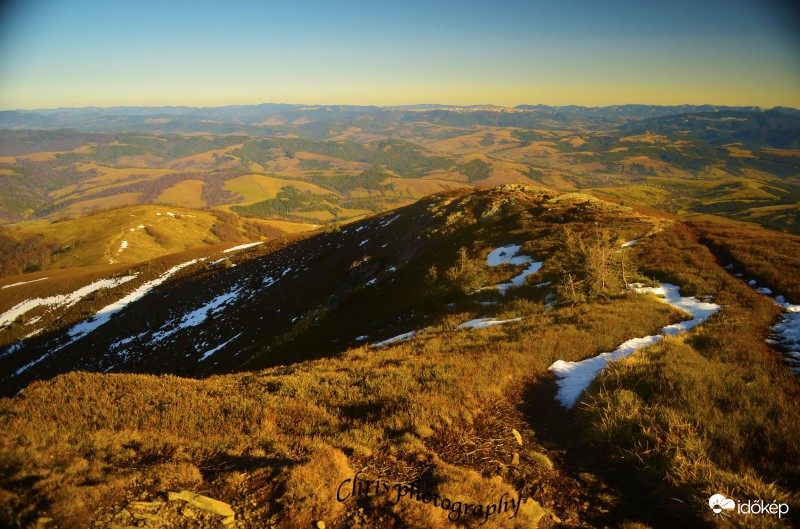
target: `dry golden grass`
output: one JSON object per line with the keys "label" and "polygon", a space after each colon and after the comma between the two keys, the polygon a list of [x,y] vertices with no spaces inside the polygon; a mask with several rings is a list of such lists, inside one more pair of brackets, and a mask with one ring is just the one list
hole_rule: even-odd
{"label": "dry golden grass", "polygon": [[[59,240],[67,251],[55,256],[49,265],[50,269],[65,267],[82,267],[90,265],[109,264],[109,261],[132,264],[168,254],[219,242],[209,229],[218,220],[209,212],[170,206],[144,206],[136,205],[101,212],[96,214],[54,222],[39,220],[22,223],[17,226],[22,235],[42,234],[47,239]],[[128,247],[118,253],[122,240],[128,241]],[[169,216],[168,212],[174,213],[177,217]]]}
{"label": "dry golden grass", "polygon": [[243,200],[239,203],[245,205],[255,203],[266,199],[275,198],[282,188],[290,185],[295,187],[302,192],[307,192],[319,195],[328,195],[332,192],[305,181],[288,180],[262,175],[246,175],[227,181],[224,186],[225,189],[239,194]]}
{"label": "dry golden grass", "polygon": [[251,219],[252,222],[274,227],[288,234],[307,232],[316,230],[320,228],[320,224],[312,224],[296,222],[276,220]]}
{"label": "dry golden grass", "polygon": [[793,157],[800,157],[800,150],[779,149],[775,149],[765,148],[764,151],[770,154],[782,156]]}
{"label": "dry golden grass", "polygon": [[0,157],[0,163],[7,164],[13,164],[18,163],[18,160],[41,161],[53,160],[56,159],[58,154],[63,154],[67,151],[56,151],[52,152],[42,152],[23,155],[9,156]]}
{"label": "dry golden grass", "polygon": [[348,459],[343,452],[322,443],[310,449],[306,460],[293,467],[289,472],[285,484],[285,489],[280,501],[287,515],[283,523],[292,527],[312,527],[315,522],[320,520],[329,522],[341,516],[346,506],[336,498],[338,487],[344,481],[354,476],[355,472],[350,466]]}
{"label": "dry golden grass", "polygon": [[156,179],[173,171],[165,169],[139,168],[137,167],[113,168],[96,164],[87,163],[77,165],[77,169],[82,172],[94,171],[100,174],[97,176],[87,179],[78,184],[70,185],[52,192],[49,196],[61,200],[84,196],[101,190],[108,189],[118,186],[124,186],[136,182]]}
{"label": "dry golden grass", "polygon": [[577,137],[565,137],[558,141],[568,143],[571,147],[576,148],[583,146],[586,142],[583,138]]}
{"label": "dry golden grass", "polygon": [[730,156],[738,158],[755,158],[751,150],[745,149],[740,146],[724,146],[726,150],[728,150]]}
{"label": "dry golden grass", "polygon": [[[490,153],[495,151],[508,149],[516,146],[521,142],[514,137],[511,130],[498,128],[482,128],[483,129],[475,132],[454,137],[425,143],[429,148],[453,154]],[[485,145],[481,142],[489,143]]]}
{"label": "dry golden grass", "polygon": [[631,166],[636,165],[643,167],[648,170],[650,170],[670,173],[671,165],[660,160],[656,160],[647,156],[636,156],[624,159],[620,162],[629,170]]}
{"label": "dry golden grass", "polygon": [[502,156],[502,158],[523,163],[533,161],[549,160],[548,155],[556,155],[560,152],[556,146],[556,142],[542,141],[534,141],[528,146],[512,148],[504,150],[496,156]]}
{"label": "dry golden grass", "polygon": [[638,135],[630,136],[621,138],[620,141],[624,142],[628,142],[650,144],[664,144],[671,143],[671,140],[662,135],[650,133],[646,133]]}
{"label": "dry golden grass", "polygon": [[106,210],[137,205],[142,194],[141,192],[128,192],[107,197],[83,200],[71,204],[58,211],[58,217],[82,216],[90,214],[100,210]]}
{"label": "dry golden grass", "polygon": [[202,193],[205,182],[198,180],[187,179],[182,181],[167,189],[155,199],[155,203],[172,205],[190,208],[203,208],[207,205],[206,201],[202,199]]}
{"label": "dry golden grass", "polygon": [[218,157],[228,154],[242,147],[243,144],[236,144],[229,147],[221,149],[211,150],[201,153],[176,159],[169,162],[167,166],[172,169],[181,170],[186,170],[195,169],[200,170],[214,168],[224,168],[238,165],[240,160],[236,156],[231,160],[220,164],[215,156]]}

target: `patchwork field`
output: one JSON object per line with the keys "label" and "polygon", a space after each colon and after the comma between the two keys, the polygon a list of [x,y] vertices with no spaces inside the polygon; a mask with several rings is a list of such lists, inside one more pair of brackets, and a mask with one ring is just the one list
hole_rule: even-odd
{"label": "patchwork field", "polygon": [[[0,135],[0,217],[20,238],[19,245],[54,249],[97,231],[91,250],[72,258],[56,253],[39,259],[31,249],[21,253],[32,256],[20,269],[114,261],[132,262],[199,244],[251,239],[256,240],[344,224],[375,213],[400,207],[427,195],[465,186],[479,187],[515,183],[535,184],[562,191],[583,191],[684,216],[713,215],[755,223],[781,232],[800,233],[800,153],[791,140],[800,128],[790,116],[766,111],[728,119],[725,113],[687,114],[677,129],[671,116],[648,119],[626,117],[624,112],[597,119],[580,115],[557,119],[557,112],[538,119],[535,112],[442,111],[437,109],[374,115],[372,110],[349,110],[340,116],[331,108],[255,119],[253,128],[228,130],[222,136],[203,132],[206,127],[226,124],[225,120],[198,120],[186,134],[7,131]],[[151,205],[198,210],[183,217],[205,219],[172,226],[187,233],[131,234],[127,247],[120,250],[127,222],[120,222],[117,233],[95,228],[96,220],[87,220],[83,229],[79,218],[105,212],[114,218],[113,209]],[[71,218],[77,225],[64,231],[43,227],[31,232],[27,223],[42,226]],[[781,136],[769,132],[761,123],[766,118],[784,122]],[[141,128],[177,123],[171,119],[154,122],[148,118],[139,123]],[[210,213],[215,210],[233,216],[224,221]]]}

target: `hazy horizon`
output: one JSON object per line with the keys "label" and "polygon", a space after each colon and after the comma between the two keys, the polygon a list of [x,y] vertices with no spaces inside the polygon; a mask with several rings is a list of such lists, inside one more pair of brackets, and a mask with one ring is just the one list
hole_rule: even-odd
{"label": "hazy horizon", "polygon": [[626,104],[667,105],[784,106],[800,108],[800,35],[797,9],[790,2],[738,0],[652,2],[571,0],[522,2],[508,0],[488,8],[483,2],[445,0],[432,5],[415,0],[397,6],[354,0],[335,3],[311,0],[291,4],[245,1],[224,5],[206,1],[141,2],[115,5],[94,0],[12,1],[0,7],[0,110],[135,106],[175,106],[214,107],[278,101],[287,104],[385,106],[428,104],[517,106],[521,104],[572,105],[598,107]]}
{"label": "hazy horizon", "polygon": [[101,106],[97,105],[27,108],[2,108],[0,111],[10,111],[29,112],[69,110],[84,110],[95,109],[102,110],[148,108],[153,109],[186,108],[199,110],[238,107],[275,105],[280,106],[297,106],[310,108],[323,107],[352,107],[389,109],[394,108],[429,107],[454,107],[461,108],[494,107],[502,109],[515,109],[522,106],[543,106],[555,108],[575,107],[579,108],[596,109],[623,106],[653,106],[657,107],[690,106],[741,107],[757,107],[767,110],[778,108],[789,108],[800,111],[800,106],[778,105],[770,106],[754,105],[727,105],[710,102],[700,103],[652,104],[638,102],[603,105],[585,105],[575,104],[549,105],[544,103],[526,102],[515,105],[500,105],[493,103],[456,104],[448,103],[416,103],[377,105],[346,103],[289,103],[268,101],[253,103],[236,103],[216,105],[185,105],[181,104],[167,105],[119,105]]}

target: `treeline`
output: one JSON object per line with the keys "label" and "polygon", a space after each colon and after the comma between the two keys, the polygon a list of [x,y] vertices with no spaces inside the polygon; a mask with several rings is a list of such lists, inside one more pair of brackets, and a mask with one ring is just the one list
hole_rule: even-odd
{"label": "treeline", "polygon": [[22,239],[17,239],[4,227],[0,226],[0,277],[11,276],[40,270],[48,265],[53,255],[59,253],[61,246],[61,242],[56,240],[45,240],[43,236],[39,235],[30,236]]}

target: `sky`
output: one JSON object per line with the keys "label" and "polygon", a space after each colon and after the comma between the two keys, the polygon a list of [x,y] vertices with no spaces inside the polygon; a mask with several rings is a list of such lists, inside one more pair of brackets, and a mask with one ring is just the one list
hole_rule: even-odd
{"label": "sky", "polygon": [[793,3],[775,0],[460,0],[456,1],[246,0],[136,0],[0,0],[0,110],[98,106],[213,106],[266,103],[389,105],[432,103],[517,105],[532,104],[602,106],[620,104],[708,104],[800,107],[800,15]]}

